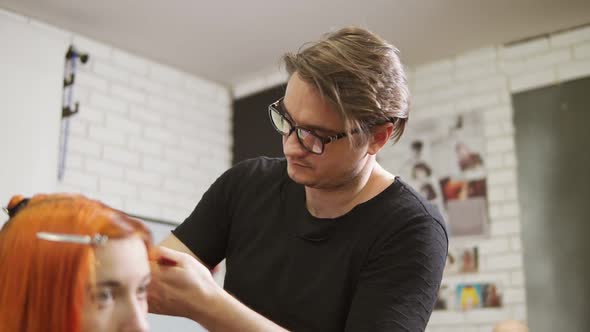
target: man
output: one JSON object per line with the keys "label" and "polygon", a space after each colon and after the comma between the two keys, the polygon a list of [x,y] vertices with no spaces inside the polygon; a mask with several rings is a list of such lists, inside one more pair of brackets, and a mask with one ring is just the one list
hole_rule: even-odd
{"label": "man", "polygon": [[[390,139],[397,140],[402,135],[408,115],[408,93],[405,76],[395,48],[374,34],[359,28],[344,28],[331,34],[297,54],[288,54],[284,58],[290,77],[284,97],[269,106],[271,124],[283,137],[284,159],[258,158],[240,163],[221,176],[205,194],[193,212],[161,245],[184,253],[162,249],[160,263],[153,266],[154,284],[151,289],[150,308],[152,312],[183,316],[196,320],[211,330],[268,331],[286,329],[300,331],[424,331],[434,305],[447,253],[447,238],[442,217],[409,186],[379,165],[375,156]],[[194,258],[211,268],[226,257],[227,270],[224,291],[216,286],[206,268]]]}

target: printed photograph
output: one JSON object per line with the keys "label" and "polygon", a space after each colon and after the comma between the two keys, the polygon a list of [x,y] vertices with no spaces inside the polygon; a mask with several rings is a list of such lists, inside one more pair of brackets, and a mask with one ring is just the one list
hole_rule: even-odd
{"label": "printed photograph", "polygon": [[449,251],[447,257],[444,273],[445,275],[465,273],[473,273],[478,272],[479,266],[479,262],[478,249],[476,246],[474,247],[459,248],[455,247],[449,247]]}
{"label": "printed photograph", "polygon": [[429,201],[437,206],[444,215],[450,235],[455,237],[464,236],[479,236],[487,234],[488,226],[487,191],[487,177],[485,167],[485,143],[482,133],[484,129],[483,124],[483,117],[481,113],[472,112],[445,119],[427,120],[415,123],[402,144],[408,145],[409,155],[401,167],[404,178]]}
{"label": "printed photograph", "polygon": [[497,286],[492,283],[474,283],[472,284],[459,284],[456,288],[456,298],[457,308],[461,310],[469,310],[479,308],[497,308],[502,306],[502,299]]}
{"label": "printed photograph", "polygon": [[454,296],[452,287],[446,284],[441,284],[437,296],[437,301],[436,299],[434,310],[452,310],[453,308]]}

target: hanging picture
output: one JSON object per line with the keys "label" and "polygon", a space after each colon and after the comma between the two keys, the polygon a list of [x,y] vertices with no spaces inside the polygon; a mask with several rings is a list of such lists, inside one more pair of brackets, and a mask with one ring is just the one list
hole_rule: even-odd
{"label": "hanging picture", "polygon": [[486,234],[488,229],[487,188],[484,152],[485,148],[483,118],[482,113],[472,112],[446,118],[440,118],[413,123],[404,140],[407,149],[404,154],[406,158],[402,166],[402,174],[407,181],[428,200],[439,208],[447,222],[447,227],[451,236],[478,236]]}
{"label": "hanging picture", "polygon": [[473,283],[471,284],[461,284],[457,285],[455,298],[456,300],[457,308],[461,310],[469,310],[479,308],[497,308],[502,306],[502,298],[500,293],[496,284],[492,283]]}
{"label": "hanging picture", "polygon": [[454,296],[452,287],[446,284],[442,284],[439,289],[437,295],[437,299],[435,303],[434,310],[450,310],[453,308]]}
{"label": "hanging picture", "polygon": [[473,273],[478,272],[479,262],[478,247],[460,247],[460,248],[452,246],[450,247],[448,252],[447,259],[444,271],[445,275],[465,273]]}

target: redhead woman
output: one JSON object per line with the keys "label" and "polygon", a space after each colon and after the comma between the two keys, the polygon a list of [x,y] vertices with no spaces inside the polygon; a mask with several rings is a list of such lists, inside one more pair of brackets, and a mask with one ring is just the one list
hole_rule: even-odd
{"label": "redhead woman", "polygon": [[150,281],[149,254],[151,250],[151,236],[147,228],[140,222],[99,202],[78,195],[52,194],[34,196],[29,200],[19,196],[13,197],[7,208],[10,218],[0,232],[0,332],[10,331],[79,332],[102,332],[147,331],[147,288]]}

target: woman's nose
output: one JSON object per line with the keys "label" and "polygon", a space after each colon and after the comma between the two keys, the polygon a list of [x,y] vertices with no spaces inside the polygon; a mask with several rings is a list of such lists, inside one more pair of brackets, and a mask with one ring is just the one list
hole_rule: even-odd
{"label": "woman's nose", "polygon": [[145,332],[149,331],[149,325],[147,319],[147,304],[146,300],[131,299],[128,303],[128,307],[126,311],[123,328],[120,330],[123,332]]}

